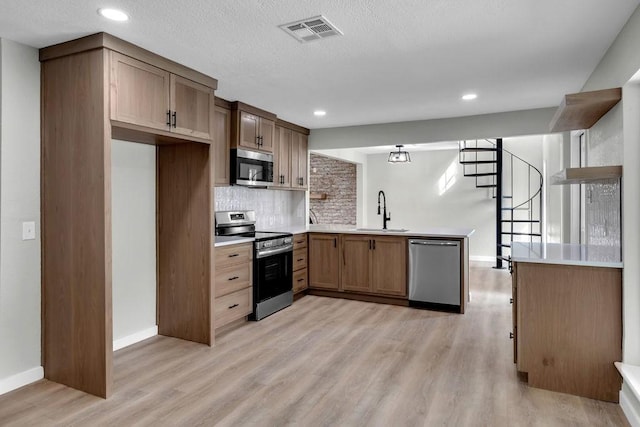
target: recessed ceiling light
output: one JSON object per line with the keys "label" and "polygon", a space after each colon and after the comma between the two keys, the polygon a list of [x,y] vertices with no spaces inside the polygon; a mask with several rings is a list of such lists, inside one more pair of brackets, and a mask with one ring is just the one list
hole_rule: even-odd
{"label": "recessed ceiling light", "polygon": [[467,101],[476,99],[477,98],[477,94],[473,93],[469,93],[462,96],[462,99]]}
{"label": "recessed ceiling light", "polygon": [[320,110],[316,110],[315,112],[314,110],[314,115],[318,117],[322,117],[326,115],[326,111]]}
{"label": "recessed ceiling light", "polygon": [[102,8],[98,9],[98,13],[102,16],[108,19],[121,22],[129,20],[129,16],[124,12],[120,10],[108,8]]}

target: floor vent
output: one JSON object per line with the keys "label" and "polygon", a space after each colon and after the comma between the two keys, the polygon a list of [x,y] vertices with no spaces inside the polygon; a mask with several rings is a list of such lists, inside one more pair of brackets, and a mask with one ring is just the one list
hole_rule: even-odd
{"label": "floor vent", "polygon": [[301,43],[305,43],[310,41],[317,40],[333,36],[343,35],[342,31],[341,31],[327,20],[324,16],[318,16],[309,18],[278,26],[283,30]]}

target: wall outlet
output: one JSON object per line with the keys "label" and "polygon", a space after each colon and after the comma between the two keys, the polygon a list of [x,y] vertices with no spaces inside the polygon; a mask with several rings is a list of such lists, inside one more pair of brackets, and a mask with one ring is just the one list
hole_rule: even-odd
{"label": "wall outlet", "polygon": [[23,222],[22,225],[22,240],[33,240],[36,238],[35,231],[35,222],[31,221],[29,222]]}

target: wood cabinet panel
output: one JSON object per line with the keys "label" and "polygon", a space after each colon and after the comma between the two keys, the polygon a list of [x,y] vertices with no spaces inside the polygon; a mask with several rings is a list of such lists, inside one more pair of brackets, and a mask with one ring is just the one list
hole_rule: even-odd
{"label": "wood cabinet panel", "polygon": [[216,328],[222,327],[235,320],[240,319],[252,313],[253,312],[252,297],[252,288],[246,288],[241,290],[228,294],[217,299],[214,311],[214,317]]}
{"label": "wood cabinet panel", "polygon": [[295,234],[293,237],[293,246],[294,250],[302,248],[307,248],[307,235],[306,233],[302,233],[300,234]]}
{"label": "wood cabinet panel", "polygon": [[372,243],[371,236],[349,235],[344,235],[341,237],[342,255],[343,263],[342,263],[341,286],[342,290],[346,291],[367,292],[371,292],[372,288],[371,273],[371,267]]}
{"label": "wood cabinet panel", "polygon": [[168,72],[145,63],[115,52],[111,52],[110,88],[111,98],[111,119],[124,122],[161,130],[169,130],[170,90],[171,77]]}
{"label": "wood cabinet panel", "polygon": [[234,265],[226,267],[220,267],[216,266],[215,281],[215,296],[219,297],[238,290],[252,286],[252,266],[250,262]]}
{"label": "wood cabinet panel", "polygon": [[239,244],[217,247],[215,250],[215,264],[221,268],[223,268],[235,264],[243,264],[251,262],[253,258],[253,247],[251,243],[247,243],[245,244]]}
{"label": "wood cabinet panel", "polygon": [[597,399],[617,402],[621,379],[612,363],[622,358],[621,269],[609,268],[527,263],[516,263],[517,285],[517,369],[528,374],[528,382],[532,386]]}
{"label": "wood cabinet panel", "polygon": [[170,94],[172,118],[172,132],[194,137],[205,139],[212,139],[213,135],[213,124],[214,94],[212,89],[208,87],[171,73],[170,84]]}
{"label": "wood cabinet panel", "polygon": [[274,187],[282,187],[291,188],[291,145],[292,131],[286,128],[277,126],[275,130],[274,159]]}
{"label": "wood cabinet panel", "polygon": [[291,187],[295,189],[305,190],[308,189],[308,173],[307,169],[308,155],[308,136],[296,131],[292,132],[291,145]]}
{"label": "wood cabinet panel", "polygon": [[260,144],[259,149],[265,151],[269,152],[273,152],[274,141],[275,137],[275,122],[266,118],[262,117],[260,119],[260,130],[259,134],[260,138]]}
{"label": "wood cabinet panel", "polygon": [[237,144],[242,147],[250,149],[259,149],[259,116],[242,111],[239,111],[239,137]]}
{"label": "wood cabinet panel", "polygon": [[304,268],[293,273],[293,290],[294,294],[303,291],[308,288],[307,275],[308,269]]}
{"label": "wood cabinet panel", "polygon": [[307,249],[305,248],[301,248],[299,249],[295,249],[293,253],[293,271],[299,270],[299,269],[308,267],[307,266]]}
{"label": "wood cabinet panel", "polygon": [[339,235],[335,234],[310,234],[308,243],[309,247],[309,286],[317,288],[338,290],[340,283],[340,259],[338,245]]}
{"label": "wood cabinet panel", "polygon": [[388,295],[407,296],[407,242],[406,238],[398,237],[392,237],[370,236],[373,241],[373,247],[371,265],[371,273],[372,289],[374,293]]}
{"label": "wood cabinet panel", "polygon": [[230,145],[231,139],[230,135],[231,119],[231,110],[216,106],[214,115],[215,121],[214,130],[215,128],[214,147],[215,186],[230,185]]}

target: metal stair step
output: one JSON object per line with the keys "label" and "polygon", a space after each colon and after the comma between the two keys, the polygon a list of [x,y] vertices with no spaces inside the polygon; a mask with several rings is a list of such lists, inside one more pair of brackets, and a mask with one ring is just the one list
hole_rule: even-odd
{"label": "metal stair step", "polygon": [[491,173],[483,173],[467,174],[463,174],[463,176],[468,177],[472,177],[491,176],[497,176],[497,173],[493,172]]}
{"label": "metal stair step", "polygon": [[496,152],[497,150],[496,148],[482,147],[468,147],[458,150],[461,152]]}
{"label": "metal stair step", "polygon": [[538,223],[541,221],[539,220],[518,220],[502,219],[501,222],[510,223]]}
{"label": "metal stair step", "polygon": [[502,209],[503,211],[514,210],[522,211],[525,210],[529,210],[529,208],[523,207],[516,208],[508,207],[503,207]]}
{"label": "metal stair step", "polygon": [[[495,188],[498,186],[495,184],[480,184],[475,186],[477,187],[475,188]],[[495,199],[495,196],[494,197]]]}
{"label": "metal stair step", "polygon": [[498,163],[494,160],[475,160],[471,161],[459,161],[459,163],[463,165],[478,164],[493,164]]}
{"label": "metal stair step", "polygon": [[501,243],[497,245],[501,247],[510,248],[511,246],[511,244],[505,244]]}
{"label": "metal stair step", "polygon": [[512,232],[502,231],[499,233],[506,235],[513,235],[526,236],[541,237],[541,235],[540,233],[536,233],[516,232]]}
{"label": "metal stair step", "polygon": [[500,259],[504,261],[511,262],[511,257],[509,256],[497,256],[496,258]]}

